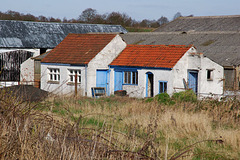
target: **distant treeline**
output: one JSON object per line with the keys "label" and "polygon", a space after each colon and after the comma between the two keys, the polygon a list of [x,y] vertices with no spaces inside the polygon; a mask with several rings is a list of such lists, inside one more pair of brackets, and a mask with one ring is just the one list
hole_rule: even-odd
{"label": "distant treeline", "polygon": [[[0,12],[0,20],[16,20],[29,21],[44,22],[75,23],[80,23],[101,24],[108,24],[121,25],[124,27],[130,27],[139,28],[137,27],[146,28],[156,28],[160,26],[161,25],[168,23],[169,21],[167,17],[162,16],[157,20],[151,20],[145,19],[141,21],[137,21],[133,19],[129,16],[127,14],[118,12],[114,12],[103,14],[98,14],[96,10],[91,8],[87,8],[79,15],[77,19],[70,19],[64,18],[62,19],[50,17],[41,16],[43,15],[37,17],[31,14],[25,14],[10,10],[6,12]],[[175,19],[182,16],[180,12],[178,12],[174,15],[173,19]]]}

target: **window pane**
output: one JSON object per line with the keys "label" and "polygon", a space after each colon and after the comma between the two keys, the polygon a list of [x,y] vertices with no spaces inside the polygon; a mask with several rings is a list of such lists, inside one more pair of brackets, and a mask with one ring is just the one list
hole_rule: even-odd
{"label": "window pane", "polygon": [[130,84],[131,82],[131,72],[127,72],[127,76],[128,78],[127,79],[127,83]]}
{"label": "window pane", "polygon": [[124,72],[124,83],[127,83],[127,72]]}
{"label": "window pane", "polygon": [[207,79],[210,80],[212,79],[213,70],[207,70]]}
{"label": "window pane", "polygon": [[164,90],[163,86],[163,82],[160,82],[160,93],[163,93],[163,88]]}
{"label": "window pane", "polygon": [[210,70],[207,70],[207,79],[210,79]]}
{"label": "window pane", "polygon": [[167,82],[165,82],[164,85],[164,93],[168,92],[167,91]]}
{"label": "window pane", "polygon": [[136,72],[136,84],[138,84],[138,72]]}
{"label": "window pane", "polygon": [[136,84],[136,72],[132,72],[132,84]]}

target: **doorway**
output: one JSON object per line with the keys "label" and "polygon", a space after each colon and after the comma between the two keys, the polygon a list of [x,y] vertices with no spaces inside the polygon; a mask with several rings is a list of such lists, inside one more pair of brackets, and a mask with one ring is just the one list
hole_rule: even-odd
{"label": "doorway", "polygon": [[152,72],[147,72],[146,75],[146,97],[153,97],[154,95],[154,76]]}

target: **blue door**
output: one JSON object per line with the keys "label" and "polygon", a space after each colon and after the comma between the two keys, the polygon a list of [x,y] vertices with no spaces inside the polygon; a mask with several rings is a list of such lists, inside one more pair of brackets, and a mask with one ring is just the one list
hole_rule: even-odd
{"label": "blue door", "polygon": [[198,87],[198,72],[196,71],[189,71],[188,74],[188,85],[190,89],[191,89],[197,94],[198,89],[197,85]]}
{"label": "blue door", "polygon": [[115,76],[114,87],[114,91],[121,90],[122,90],[123,78],[123,72],[121,71],[115,71]]}
{"label": "blue door", "polygon": [[106,91],[107,94],[108,92],[108,70],[97,70],[96,77],[96,87],[105,87]]}

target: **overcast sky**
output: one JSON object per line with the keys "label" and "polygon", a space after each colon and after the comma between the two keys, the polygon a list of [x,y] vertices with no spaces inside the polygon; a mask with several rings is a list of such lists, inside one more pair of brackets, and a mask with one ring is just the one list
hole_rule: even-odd
{"label": "overcast sky", "polygon": [[39,16],[42,15],[47,17],[62,18],[66,17],[68,19],[74,18],[75,20],[81,14],[84,9],[91,8],[96,9],[99,14],[110,13],[116,11],[121,13],[125,13],[134,19],[139,21],[145,19],[156,20],[162,16],[166,16],[171,21],[173,17],[179,11],[183,16],[187,16],[192,14],[195,16],[204,16],[227,15],[240,15],[240,0],[0,0],[0,11],[5,12],[11,10],[26,14],[29,13],[35,16]]}

